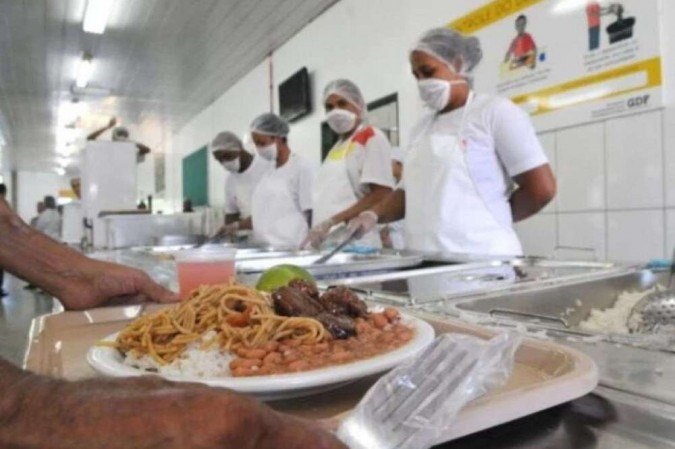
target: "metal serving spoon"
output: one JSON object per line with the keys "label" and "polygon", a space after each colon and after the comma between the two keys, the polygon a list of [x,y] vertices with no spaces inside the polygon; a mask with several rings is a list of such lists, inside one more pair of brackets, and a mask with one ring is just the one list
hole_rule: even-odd
{"label": "metal serving spoon", "polygon": [[658,326],[663,325],[675,325],[675,290],[671,289],[673,277],[675,270],[675,250],[674,252],[670,267],[670,273],[667,289],[647,294],[634,306],[627,320],[627,324],[630,329],[637,332],[652,331]]}

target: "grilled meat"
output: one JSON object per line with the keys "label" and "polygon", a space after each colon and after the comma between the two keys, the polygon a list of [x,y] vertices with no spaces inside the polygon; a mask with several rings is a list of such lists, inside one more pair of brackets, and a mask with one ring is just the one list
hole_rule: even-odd
{"label": "grilled meat", "polygon": [[356,334],[356,329],[354,318],[366,316],[367,312],[367,306],[358,296],[346,287],[338,287],[330,289],[320,297],[318,291],[314,285],[306,281],[292,280],[287,287],[282,287],[273,292],[272,297],[276,313],[285,316],[295,316],[312,317],[321,322],[334,338],[345,339]]}
{"label": "grilled meat", "polygon": [[320,297],[320,301],[327,310],[333,314],[338,315],[346,315],[355,318],[367,316],[367,306],[353,291],[346,287],[341,286],[331,288]]}
{"label": "grilled meat", "polygon": [[302,316],[313,317],[325,311],[324,307],[317,301],[312,298],[302,291],[291,287],[281,287],[275,291],[272,295],[275,310],[279,315],[288,316]]}
{"label": "grilled meat", "polygon": [[309,296],[314,299],[319,299],[319,292],[315,284],[309,281],[300,279],[293,279],[288,283],[288,287],[290,287],[301,291]]}
{"label": "grilled meat", "polygon": [[334,338],[341,339],[345,339],[356,334],[356,326],[354,320],[347,316],[334,315],[328,312],[324,312],[314,317],[323,324],[325,328],[329,331]]}

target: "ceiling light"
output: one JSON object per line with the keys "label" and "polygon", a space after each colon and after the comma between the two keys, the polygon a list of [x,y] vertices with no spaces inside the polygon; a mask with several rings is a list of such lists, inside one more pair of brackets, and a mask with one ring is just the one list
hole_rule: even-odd
{"label": "ceiling light", "polygon": [[92,76],[93,72],[93,63],[90,56],[85,54],[82,59],[78,61],[76,69],[76,73],[75,84],[78,88],[82,88],[86,87],[90,80]]}
{"label": "ceiling light", "polygon": [[88,0],[83,22],[83,29],[85,32],[97,34],[103,34],[105,30],[107,23],[113,4],[113,0]]}
{"label": "ceiling light", "polygon": [[54,170],[55,173],[60,176],[64,176],[66,172],[64,168],[60,167],[56,167]]}

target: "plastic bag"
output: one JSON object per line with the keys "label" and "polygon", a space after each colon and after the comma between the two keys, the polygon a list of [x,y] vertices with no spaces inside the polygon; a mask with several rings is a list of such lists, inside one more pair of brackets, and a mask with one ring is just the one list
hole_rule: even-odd
{"label": "plastic bag", "polygon": [[512,372],[515,352],[522,338],[517,332],[504,332],[487,341],[476,337],[460,334],[445,334],[439,337],[424,351],[382,377],[368,392],[352,413],[344,420],[337,433],[338,437],[352,449],[426,449],[437,443],[444,432],[451,427],[457,414],[466,404],[505,382]]}

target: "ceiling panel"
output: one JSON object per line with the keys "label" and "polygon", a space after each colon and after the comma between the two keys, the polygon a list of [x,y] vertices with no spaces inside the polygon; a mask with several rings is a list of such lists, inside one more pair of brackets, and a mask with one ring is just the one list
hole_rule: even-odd
{"label": "ceiling panel", "polygon": [[[81,25],[87,0],[0,0],[0,129],[9,141],[9,153],[16,168],[24,170],[50,170],[55,168],[55,130],[59,105],[73,98],[72,86],[77,62],[85,51],[94,57],[94,74],[86,92],[74,95],[86,105],[88,113],[79,124],[83,131],[91,131],[114,114],[133,129],[146,129],[141,125],[151,123],[153,132],[165,137],[180,127],[277,48],[337,0],[116,0],[105,33],[101,36],[83,33]],[[154,136],[154,144],[166,141],[164,137]],[[141,140],[151,136],[136,136]]]}

